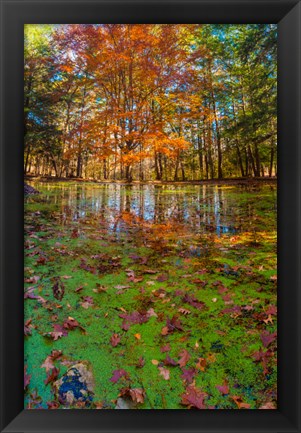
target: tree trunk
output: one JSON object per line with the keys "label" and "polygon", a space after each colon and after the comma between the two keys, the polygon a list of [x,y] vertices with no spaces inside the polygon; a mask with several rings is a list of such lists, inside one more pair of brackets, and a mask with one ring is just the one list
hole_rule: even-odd
{"label": "tree trunk", "polygon": [[241,176],[244,177],[245,177],[244,169],[243,164],[242,158],[240,150],[237,139],[236,141],[236,145],[238,160],[241,173]]}

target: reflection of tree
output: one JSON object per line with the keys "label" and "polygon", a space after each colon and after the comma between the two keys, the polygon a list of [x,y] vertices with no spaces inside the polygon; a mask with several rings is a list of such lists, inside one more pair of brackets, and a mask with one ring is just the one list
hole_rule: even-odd
{"label": "reflection of tree", "polygon": [[144,219],[145,215],[144,214],[144,201],[145,203],[144,196],[144,187],[145,186],[141,185],[139,187],[139,203],[138,214],[139,218]]}
{"label": "reflection of tree", "polygon": [[162,191],[162,187],[155,184],[154,189],[154,223],[160,223],[164,222],[164,205],[163,200],[164,202]]}

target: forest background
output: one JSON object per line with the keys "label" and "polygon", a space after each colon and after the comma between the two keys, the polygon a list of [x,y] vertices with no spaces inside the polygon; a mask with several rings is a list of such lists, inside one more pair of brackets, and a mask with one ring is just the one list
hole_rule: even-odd
{"label": "forest background", "polygon": [[31,175],[80,178],[111,181],[124,180],[190,181],[236,177],[277,177],[277,25],[248,24],[244,25],[124,24],[72,25],[25,25],[25,92],[24,129],[25,135],[24,174]]}

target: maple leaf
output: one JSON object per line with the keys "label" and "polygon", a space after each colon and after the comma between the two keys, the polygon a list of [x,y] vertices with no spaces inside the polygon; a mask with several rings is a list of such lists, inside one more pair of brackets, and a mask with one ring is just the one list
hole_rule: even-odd
{"label": "maple leaf", "polygon": [[87,309],[91,306],[92,306],[94,302],[93,298],[89,296],[86,296],[82,298],[83,300],[84,301],[79,304],[84,308]]}
{"label": "maple leaf", "polygon": [[256,352],[251,356],[254,358],[255,362],[261,362],[263,367],[263,371],[264,375],[265,375],[269,373],[268,366],[269,361],[272,356],[273,358],[273,353],[269,348],[266,352],[260,351]]}
{"label": "maple leaf", "polygon": [[144,270],[143,273],[146,274],[155,274],[159,272],[156,270],[146,269],[148,270]]}
{"label": "maple leaf", "polygon": [[167,352],[171,350],[171,347],[169,343],[166,345],[161,347],[160,350],[163,354],[164,353]]}
{"label": "maple leaf", "polygon": [[122,397],[130,397],[133,402],[138,404],[142,404],[144,403],[145,395],[145,391],[141,388],[122,388],[119,395]]}
{"label": "maple leaf", "polygon": [[145,314],[135,311],[129,314],[125,313],[119,314],[119,318],[120,317],[124,319],[124,321],[122,325],[122,329],[127,330],[128,330],[131,324],[141,324],[147,322],[149,319],[149,317],[146,312]]}
{"label": "maple leaf", "polygon": [[191,311],[187,309],[183,308],[179,308],[178,311],[179,312],[182,314],[187,315],[191,313]]}
{"label": "maple leaf", "polygon": [[173,366],[177,366],[178,364],[178,362],[174,360],[168,355],[167,355],[163,362],[164,362],[165,365]]}
{"label": "maple leaf", "polygon": [[52,402],[47,402],[48,409],[52,410],[57,409],[61,406],[60,405],[59,403],[55,401],[50,401]]}
{"label": "maple leaf", "polygon": [[183,328],[180,320],[175,316],[173,316],[172,319],[167,318],[166,324],[167,324],[168,333],[176,330],[183,331]]}
{"label": "maple leaf", "polygon": [[259,409],[275,410],[276,408],[276,406],[274,402],[266,402],[266,403],[260,406]]}
{"label": "maple leaf", "polygon": [[229,387],[225,381],[223,385],[217,385],[216,387],[220,392],[223,395],[225,395],[229,394]]}
{"label": "maple leaf", "polygon": [[118,382],[120,378],[124,377],[125,379],[129,379],[129,375],[128,374],[124,369],[119,369],[121,370],[115,370],[113,371],[113,375],[110,379],[111,382],[116,383]]}
{"label": "maple leaf", "polygon": [[206,407],[204,404],[204,400],[207,396],[207,394],[194,386],[195,385],[189,385],[181,396],[182,400],[181,399],[181,404],[190,407],[188,408],[194,407],[198,409],[206,409]]}
{"label": "maple leaf", "polygon": [[265,312],[268,315],[277,315],[277,307],[274,305],[270,305]]}
{"label": "maple leaf", "polygon": [[202,371],[205,371],[205,369],[207,362],[205,358],[199,358],[198,363],[197,362],[196,367]]}
{"label": "maple leaf", "polygon": [[54,331],[45,334],[46,336],[49,335],[55,341],[59,340],[58,339],[68,335],[68,333],[64,327],[58,324],[53,324],[53,327]]}
{"label": "maple leaf", "polygon": [[187,303],[192,306],[198,309],[199,310],[203,309],[203,308],[205,305],[205,303],[197,300],[197,298],[196,298],[192,295],[185,294],[185,295],[182,299],[183,302]]}
{"label": "maple leaf", "polygon": [[42,297],[38,295],[36,295],[32,292],[35,290],[35,287],[28,287],[24,293],[24,299],[35,299],[39,302],[43,304],[45,304],[47,301]]}
{"label": "maple leaf", "polygon": [[44,265],[46,262],[46,257],[42,256],[40,256],[37,260],[37,265]]}
{"label": "maple leaf", "polygon": [[180,358],[178,362],[178,365],[181,367],[187,366],[186,365],[190,358],[190,355],[186,349],[183,349],[180,353]]}
{"label": "maple leaf", "polygon": [[237,405],[239,409],[250,409],[250,404],[244,403],[241,396],[231,396],[231,398]]}
{"label": "maple leaf", "polygon": [[144,403],[145,393],[143,389],[139,388],[132,388],[134,389],[130,389],[129,393],[132,398],[133,401],[139,403],[143,404]]}
{"label": "maple leaf", "polygon": [[27,374],[27,367],[25,364],[24,369],[24,391],[26,388],[30,383],[31,375]]}
{"label": "maple leaf", "polygon": [[60,277],[54,277],[55,283],[52,288],[53,294],[54,298],[60,301],[62,300],[65,292],[65,287],[60,278]]}
{"label": "maple leaf", "polygon": [[233,306],[232,308],[228,308],[221,311],[221,313],[226,314],[232,313],[241,314],[241,307],[237,305]]}
{"label": "maple leaf", "polygon": [[136,363],[136,367],[141,368],[145,365],[145,361],[143,357],[141,356],[139,359],[137,365]]}
{"label": "maple leaf", "polygon": [[158,317],[158,316],[154,310],[153,308],[149,308],[146,313],[147,317]]}
{"label": "maple leaf", "polygon": [[32,319],[33,318],[31,318],[27,320],[24,325],[24,335],[27,336],[31,335],[32,331],[31,332],[31,328],[33,328],[33,325],[31,325]]}
{"label": "maple leaf", "polygon": [[182,373],[181,377],[187,384],[191,384],[193,381],[194,376],[196,375],[197,371],[195,368],[192,367],[188,369],[182,369],[183,375]]}
{"label": "maple leaf", "polygon": [[58,368],[54,367],[51,371],[49,375],[48,373],[46,380],[44,382],[46,386],[48,384],[51,383],[56,380],[59,374],[59,370],[60,371]]}
{"label": "maple leaf", "polygon": [[117,334],[113,334],[110,340],[112,347],[116,347],[120,342],[121,340],[119,335]]}
{"label": "maple leaf", "polygon": [[260,336],[262,342],[264,347],[266,348],[275,340],[277,336],[277,332],[271,333],[271,334],[267,331],[263,331],[263,332]]}
{"label": "maple leaf", "polygon": [[49,356],[47,356],[44,362],[41,366],[41,368],[45,368],[46,370],[46,372],[48,372],[52,369],[55,368],[54,361],[62,356],[62,351],[58,350],[53,350]]}
{"label": "maple leaf", "polygon": [[169,380],[170,378],[170,371],[167,369],[163,367],[161,367],[159,366],[158,368],[160,372],[160,376],[161,375],[163,376],[165,380]]}
{"label": "maple leaf", "polygon": [[64,321],[63,326],[65,329],[72,330],[76,328],[79,328],[84,331],[84,329],[79,323],[77,320],[69,316],[67,320]]}

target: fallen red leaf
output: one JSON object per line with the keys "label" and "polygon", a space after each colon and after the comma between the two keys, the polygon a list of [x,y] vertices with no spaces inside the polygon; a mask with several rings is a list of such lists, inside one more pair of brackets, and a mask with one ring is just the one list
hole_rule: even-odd
{"label": "fallen red leaf", "polygon": [[120,378],[124,377],[125,379],[129,379],[129,375],[128,374],[124,369],[119,369],[121,370],[115,370],[113,371],[113,375],[110,380],[111,382],[116,383],[118,382]]}
{"label": "fallen red leaf", "polygon": [[277,332],[271,333],[271,334],[267,331],[263,331],[261,335],[260,336],[262,342],[264,347],[266,348],[275,340],[277,336]]}
{"label": "fallen red leaf", "polygon": [[216,387],[220,392],[223,395],[225,395],[229,394],[229,387],[225,381],[223,385],[217,385]]}
{"label": "fallen red leaf", "polygon": [[181,367],[187,366],[186,365],[190,358],[190,355],[186,349],[183,349],[180,353],[180,355],[179,353],[180,358],[178,362],[178,365]]}
{"label": "fallen red leaf", "polygon": [[30,383],[31,375],[28,375],[27,372],[27,366],[24,366],[24,391],[26,388]]}
{"label": "fallen red leaf", "polygon": [[188,369],[182,369],[183,375],[182,373],[181,377],[187,384],[191,384],[193,381],[195,374],[196,376],[197,370],[194,368],[192,367]]}
{"label": "fallen red leaf", "polygon": [[206,409],[206,407],[204,404],[204,400],[207,396],[207,394],[199,389],[192,385],[189,385],[186,389],[185,393],[181,395],[182,399],[181,404],[190,407],[188,408],[194,407],[198,409]]}
{"label": "fallen red leaf", "polygon": [[119,335],[117,334],[113,334],[110,340],[112,347],[116,347],[120,342],[121,340]]}
{"label": "fallen red leaf", "polygon": [[47,375],[47,377],[45,381],[44,380],[45,385],[46,385],[50,383],[51,383],[57,379],[58,375],[60,370],[58,368],[54,367],[51,371],[51,373]]}
{"label": "fallen red leaf", "polygon": [[241,396],[231,396],[231,399],[235,402],[239,409],[250,409],[250,404],[244,403]]}

